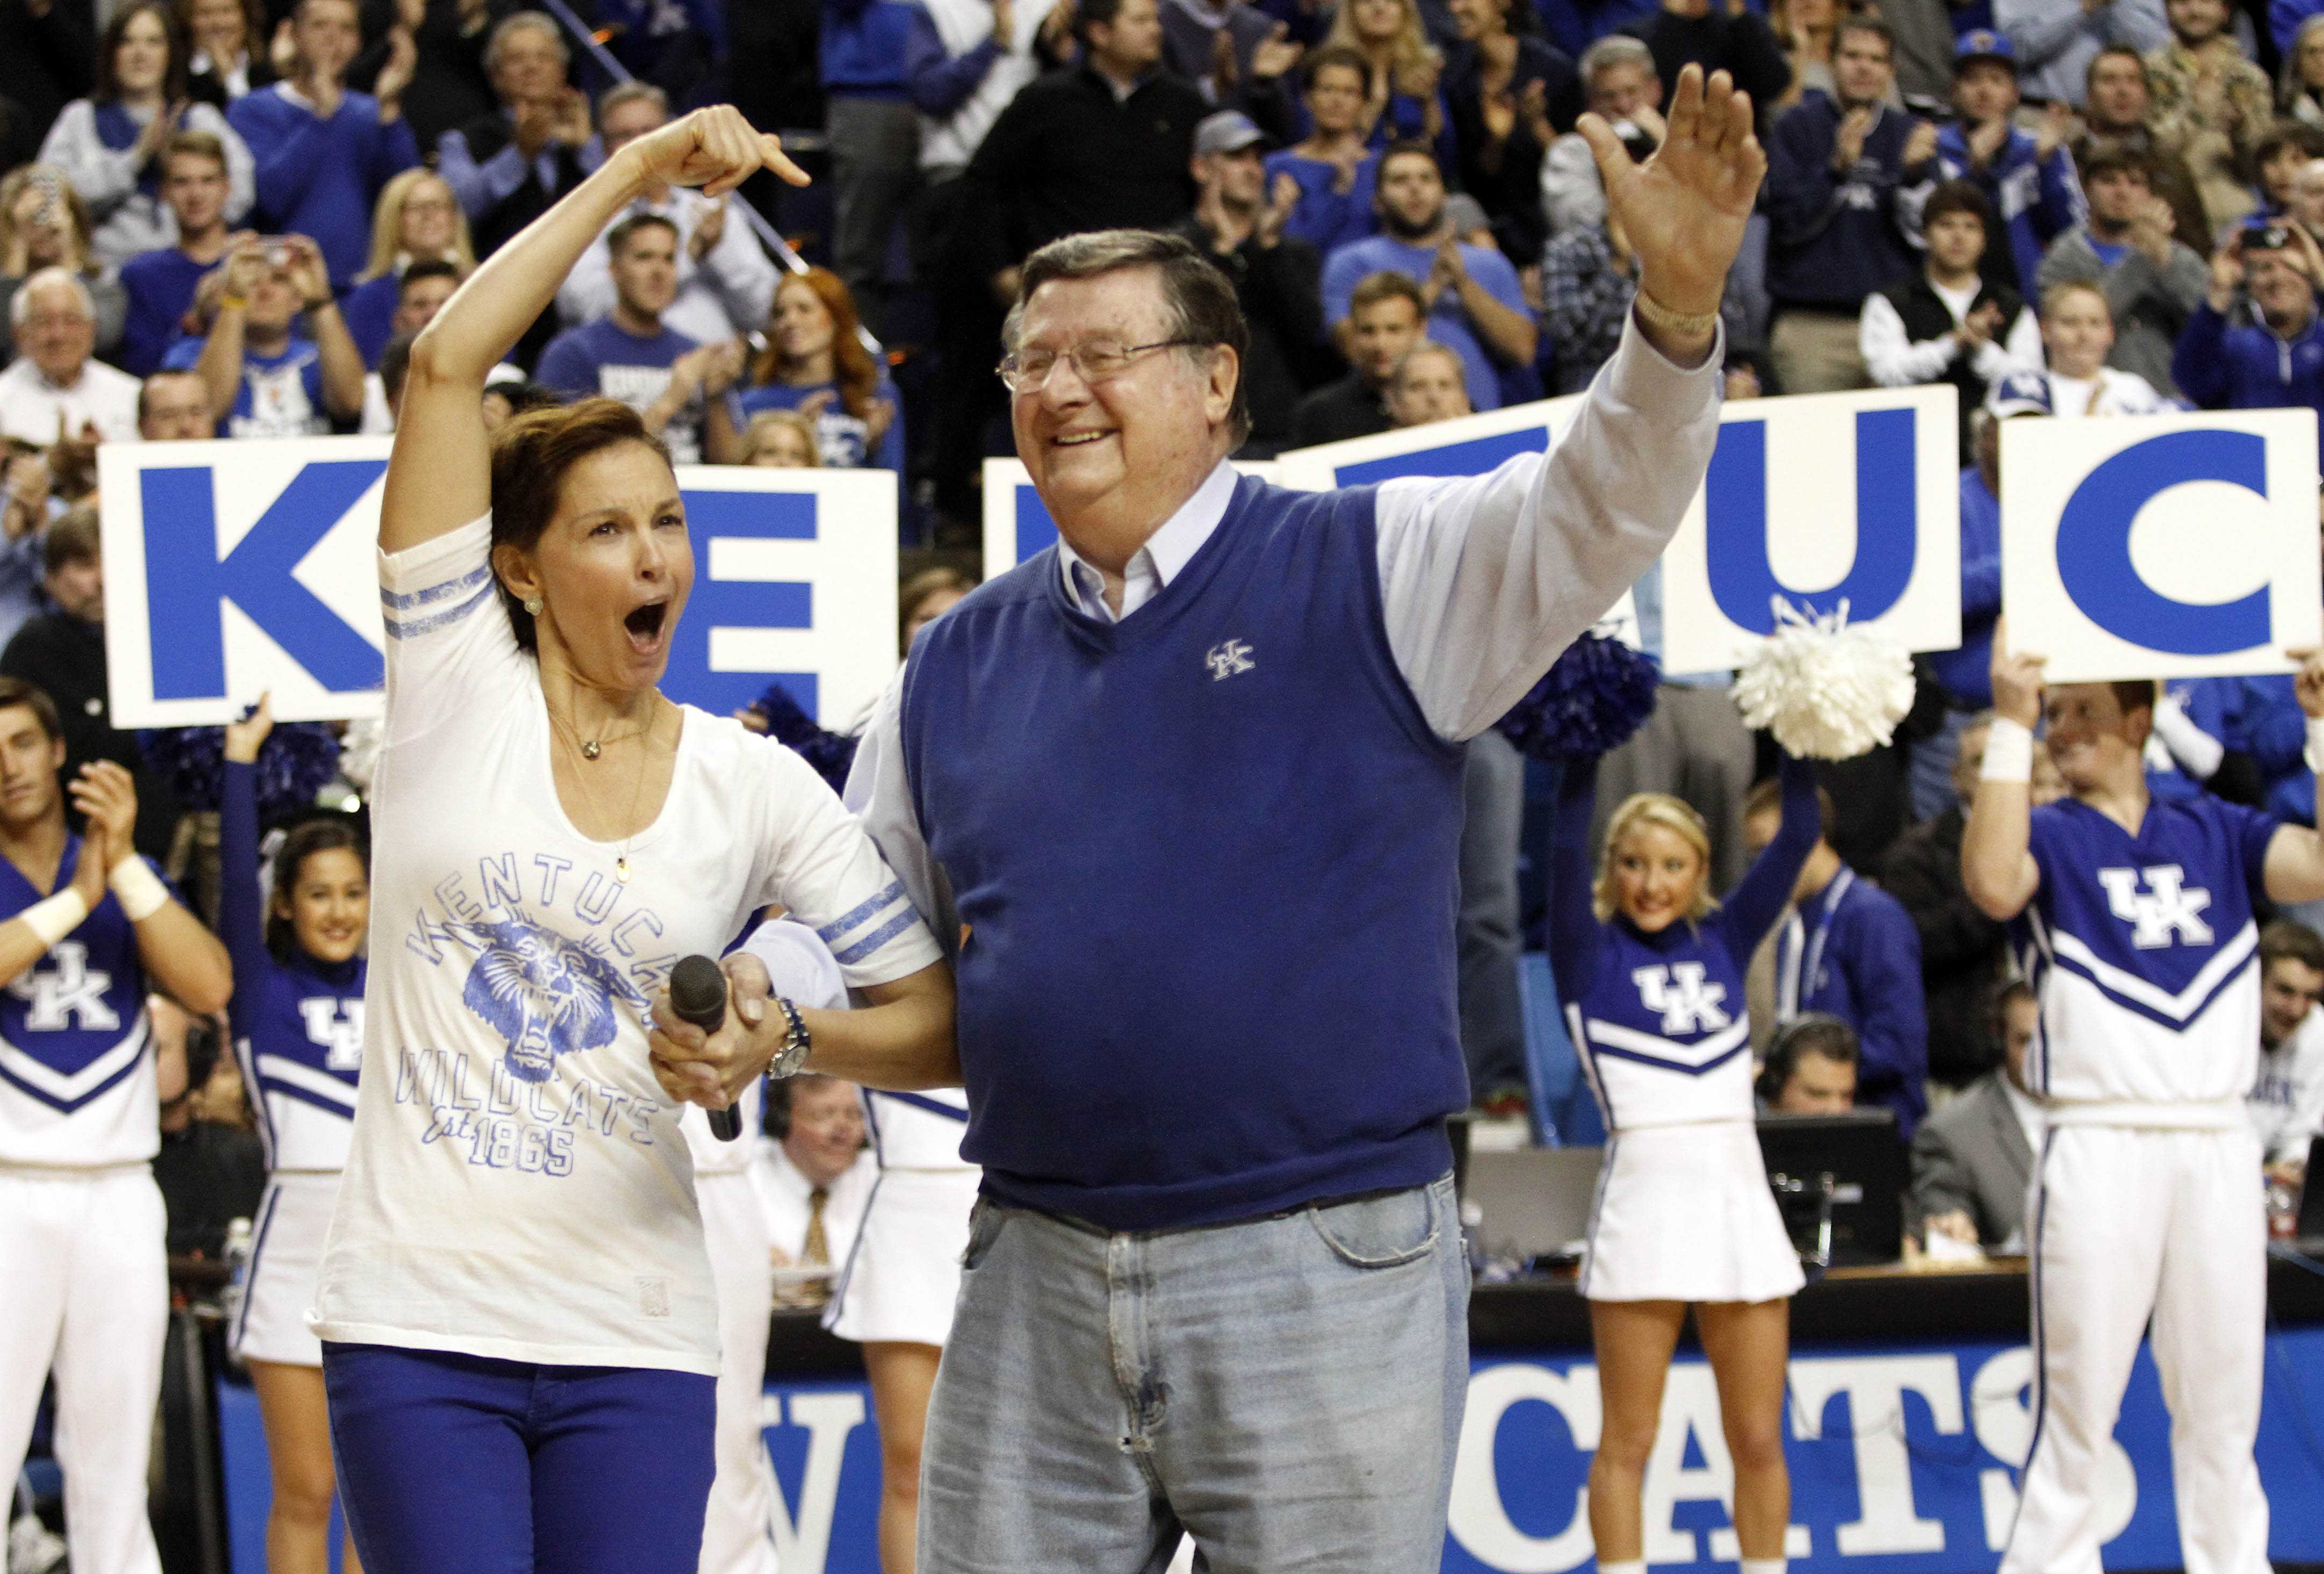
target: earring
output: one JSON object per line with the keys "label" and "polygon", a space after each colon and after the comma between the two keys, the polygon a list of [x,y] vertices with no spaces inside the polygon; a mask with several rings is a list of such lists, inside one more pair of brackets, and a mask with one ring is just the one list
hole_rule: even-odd
{"label": "earring", "polygon": [[528,615],[537,617],[541,612],[544,605],[540,597],[533,597],[525,599],[522,605]]}

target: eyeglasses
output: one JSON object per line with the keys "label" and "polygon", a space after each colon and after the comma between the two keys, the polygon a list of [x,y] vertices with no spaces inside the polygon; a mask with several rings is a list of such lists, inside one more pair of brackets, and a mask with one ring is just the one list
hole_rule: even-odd
{"label": "eyeglasses", "polygon": [[1122,374],[1135,358],[1158,349],[1202,346],[1205,341],[1185,338],[1131,346],[1102,339],[1084,341],[1064,352],[1038,347],[1005,356],[996,368],[997,375],[1013,394],[1032,394],[1043,388],[1060,359],[1069,359],[1081,381],[1092,385]]}

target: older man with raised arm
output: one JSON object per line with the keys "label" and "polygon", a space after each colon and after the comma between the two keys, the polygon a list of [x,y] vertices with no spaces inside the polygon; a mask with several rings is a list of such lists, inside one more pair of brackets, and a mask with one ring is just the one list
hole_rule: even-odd
{"label": "older man with raised arm", "polygon": [[1600,117],[1582,120],[1642,271],[1632,325],[1554,455],[1517,457],[1489,475],[1298,494],[1240,477],[1225,461],[1249,426],[1240,384],[1245,332],[1230,285],[1182,239],[1123,230],[1065,237],[1025,262],[1002,361],[1019,453],[1058,526],[1061,542],[929,625],[874,717],[850,792],[920,909],[958,950],[961,1060],[972,1116],[963,1153],[987,1166],[953,1340],[936,1386],[924,1453],[921,1574],[1001,1569],[1160,1569],[1184,1530],[1214,1569],[1409,1572],[1439,1562],[1467,1374],[1467,1283],[1444,1118],[1468,1103],[1457,1028],[1453,930],[1463,752],[1659,554],[1704,474],[1717,431],[1720,292],[1765,169],[1747,95],[1691,66],[1677,84],[1662,151],[1636,165]]}

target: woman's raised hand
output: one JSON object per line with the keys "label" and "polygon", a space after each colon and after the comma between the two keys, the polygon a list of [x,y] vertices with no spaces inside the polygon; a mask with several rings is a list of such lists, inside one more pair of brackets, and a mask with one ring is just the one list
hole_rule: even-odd
{"label": "woman's raised hand", "polygon": [[793,185],[807,185],[809,177],[782,152],[779,137],[755,131],[739,111],[728,105],[698,109],[628,144],[622,153],[636,161],[641,177],[648,183],[700,187],[706,196],[721,198],[763,167]]}
{"label": "woman's raised hand", "polygon": [[254,764],[273,725],[271,706],[271,692],[263,692],[258,701],[246,717],[224,727],[223,754],[227,762]]}

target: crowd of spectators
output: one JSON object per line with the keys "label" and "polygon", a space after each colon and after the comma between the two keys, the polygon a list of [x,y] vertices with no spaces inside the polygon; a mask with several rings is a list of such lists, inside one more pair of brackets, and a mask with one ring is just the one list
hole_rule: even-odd
{"label": "crowd of spectators", "polygon": [[[83,756],[137,757],[106,725],[93,451],[104,442],[392,431],[411,341],[477,263],[623,145],[692,103],[732,97],[824,164],[825,208],[770,208],[806,260],[770,252],[743,197],[650,191],[607,227],[495,379],[487,418],[587,394],[626,401],[687,461],[891,469],[939,547],[975,546],[981,458],[1008,445],[994,360],[1021,257],[1062,233],[1122,225],[1181,232],[1231,279],[1250,325],[1250,458],[1582,389],[1615,348],[1637,267],[1575,117],[1600,114],[1635,160],[1652,156],[1666,90],[1686,63],[1729,70],[1753,94],[1772,169],[1722,308],[1729,398],[1945,382],[1960,391],[1964,646],[1920,662],[1918,702],[1892,746],[1827,772],[1825,833],[1758,970],[1759,1041],[1801,1013],[1847,1022],[1851,1098],[1893,1110],[1906,1138],[1935,1106],[2006,1071],[2001,935],[1961,895],[1957,856],[1999,597],[1999,422],[2194,407],[2324,406],[2324,0],[649,0],[578,4],[590,40],[513,0],[0,0],[0,664],[57,694]],[[1657,718],[1604,765],[1602,801],[1645,788],[1677,792],[1702,814],[1720,887],[1771,830],[1748,792],[1767,764],[1726,700],[1727,674],[1666,674]],[[2172,684],[2153,710],[2156,791],[2215,792],[2308,819],[2310,781],[2288,681]],[[1480,1097],[1500,1107],[1521,1098],[1512,1032],[1468,1023]],[[1647,641],[1659,637],[1659,584],[1637,591]],[[174,820],[161,782],[140,782],[150,817]],[[1478,919],[1500,955],[1515,918]]]}

